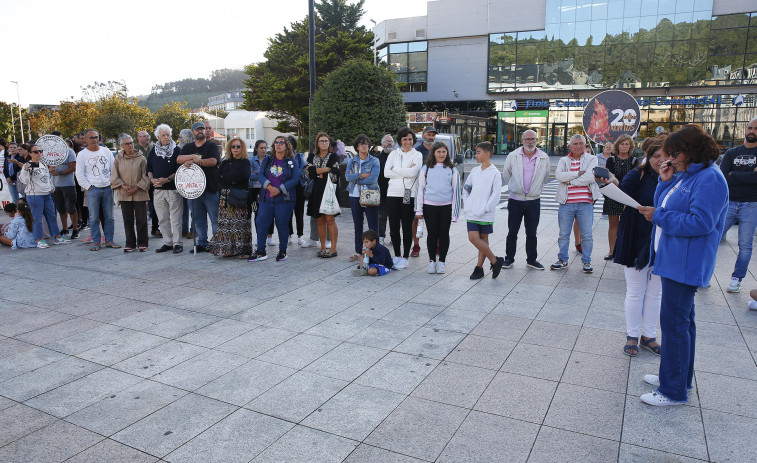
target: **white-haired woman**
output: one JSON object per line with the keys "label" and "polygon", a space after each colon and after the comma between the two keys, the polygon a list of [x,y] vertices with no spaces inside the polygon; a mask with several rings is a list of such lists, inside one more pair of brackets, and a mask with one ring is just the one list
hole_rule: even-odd
{"label": "white-haired woman", "polygon": [[111,176],[111,188],[116,192],[120,203],[124,225],[125,236],[126,240],[124,252],[132,252],[135,248],[142,252],[146,251],[148,244],[147,209],[148,193],[150,183],[146,174],[146,162],[144,157],[134,149],[134,140],[129,134],[121,134],[120,139],[121,151],[116,155]]}
{"label": "white-haired woman", "polygon": [[160,124],[156,128],[154,133],[158,141],[150,151],[147,162],[147,174],[154,187],[154,204],[164,242],[156,251],[160,253],[171,250],[175,254],[181,253],[183,249],[183,244],[181,232],[183,207],[183,199],[176,190],[174,180],[176,172],[179,166],[177,159],[181,150],[172,139],[172,128],[166,124]]}

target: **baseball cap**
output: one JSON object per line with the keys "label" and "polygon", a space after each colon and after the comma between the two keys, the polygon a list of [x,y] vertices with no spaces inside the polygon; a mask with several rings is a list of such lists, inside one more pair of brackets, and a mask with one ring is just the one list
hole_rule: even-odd
{"label": "baseball cap", "polygon": [[202,128],[204,129],[204,122],[196,122],[192,124],[191,129],[193,131]]}
{"label": "baseball cap", "polygon": [[438,133],[436,129],[435,128],[431,126],[424,127],[423,134],[430,132]]}

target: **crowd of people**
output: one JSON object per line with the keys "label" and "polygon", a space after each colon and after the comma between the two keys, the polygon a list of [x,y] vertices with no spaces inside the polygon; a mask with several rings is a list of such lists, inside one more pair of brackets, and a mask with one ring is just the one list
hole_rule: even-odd
{"label": "crowd of people", "polygon": [[[88,227],[90,251],[122,247],[114,241],[114,193],[121,210],[125,233],[124,252],[148,250],[148,221],[153,223],[152,235],[164,241],[154,252],[182,253],[185,238],[197,236],[194,251],[258,262],[268,259],[267,247],[278,245],[277,261],[286,261],[288,245],[294,244],[293,219],[297,219],[297,245],[307,247],[318,241],[317,258],[337,258],[340,167],[343,162],[354,231],[353,275],[379,276],[408,267],[408,257],[420,255],[420,236],[425,228],[429,274],[445,274],[451,224],[460,218],[461,201],[469,239],[479,253],[470,279],[484,278],[487,259],[493,279],[514,265],[521,223],[525,228],[526,266],[537,271],[546,269],[537,259],[537,232],[541,211],[540,197],[550,177],[550,158],[537,147],[537,133],[529,129],[522,134],[522,146],[508,155],[502,172],[492,164],[493,144],[484,141],[476,146],[477,165],[463,180],[445,143],[435,142],[436,130],[427,126],[420,142],[408,127],[399,130],[395,140],[389,133],[376,145],[365,135],[358,135],[352,144],[356,154],[342,162],[330,135],[318,132],[308,156],[298,151],[293,137],[277,136],[270,146],[263,140],[256,141],[250,159],[245,142],[236,136],[228,140],[223,151],[211,137],[210,123],[197,122],[174,138],[172,128],[162,123],[154,130],[155,144],[147,132],[121,136],[116,156],[103,143],[98,131],[90,129],[71,138],[67,161],[55,167],[45,165],[39,145],[4,145],[4,176],[14,202],[3,208],[12,220],[0,233],[0,243],[16,248],[47,248],[46,235],[57,245],[68,244]],[[684,404],[692,384],[695,345],[694,296],[698,288],[709,286],[719,244],[736,220],[739,224],[739,253],[728,291],[738,293],[749,263],[757,220],[757,117],[747,125],[744,145],[728,150],[718,169],[719,146],[697,124],[644,140],[642,159],[632,156],[633,140],[626,135],[604,146],[599,157],[588,152],[585,138],[577,133],[570,138],[570,152],[556,166],[559,238],[557,261],[549,267],[557,271],[569,268],[570,233],[575,232],[584,273],[592,273],[594,202],[602,196],[602,189],[612,184],[641,205],[633,208],[607,198],[602,212],[609,217],[609,252],[605,258],[623,266],[626,282],[625,313],[627,334],[622,353],[634,357],[642,347],[661,357],[658,375],[646,374],[643,380],[658,387],[640,400],[656,406]],[[175,176],[181,166],[198,166],[205,174],[206,186],[201,196],[186,201],[176,190]],[[504,257],[495,255],[489,244],[504,181],[508,187],[508,230]],[[310,239],[304,235],[303,214],[312,217]],[[387,219],[394,256],[385,245]],[[658,319],[664,336],[664,345],[656,341]],[[189,211],[194,225],[190,232]]]}

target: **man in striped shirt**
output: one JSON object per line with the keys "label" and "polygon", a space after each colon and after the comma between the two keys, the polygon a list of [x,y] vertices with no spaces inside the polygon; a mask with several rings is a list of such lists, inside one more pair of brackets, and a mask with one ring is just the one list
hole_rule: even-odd
{"label": "man in striped shirt", "polygon": [[599,189],[594,179],[593,169],[597,166],[597,159],[594,155],[585,153],[586,143],[584,136],[577,133],[570,138],[570,153],[559,161],[554,177],[560,182],[556,195],[556,200],[560,204],[558,213],[559,235],[558,242],[559,248],[558,261],[549,267],[553,270],[564,269],[568,267],[568,250],[573,222],[577,220],[581,231],[583,272],[592,274],[591,257],[593,243],[592,234],[593,212],[593,202],[600,196]]}

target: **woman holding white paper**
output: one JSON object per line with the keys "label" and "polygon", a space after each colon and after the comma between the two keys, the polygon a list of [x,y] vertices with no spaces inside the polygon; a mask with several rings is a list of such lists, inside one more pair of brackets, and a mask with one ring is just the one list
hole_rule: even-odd
{"label": "woman holding white paper", "polygon": [[[637,356],[639,344],[657,355],[661,355],[660,345],[656,340],[656,327],[659,319],[661,295],[661,281],[659,276],[653,274],[649,263],[649,248],[651,241],[652,224],[645,219],[635,208],[625,207],[620,218],[613,261],[624,266],[626,285],[625,309],[627,338],[623,350],[626,355]],[[662,147],[666,137],[661,136],[651,140],[645,148],[646,162],[630,171],[619,184],[612,174],[610,182],[618,185],[620,189],[644,206],[653,204],[655,191],[658,183],[660,167],[664,158]]]}

